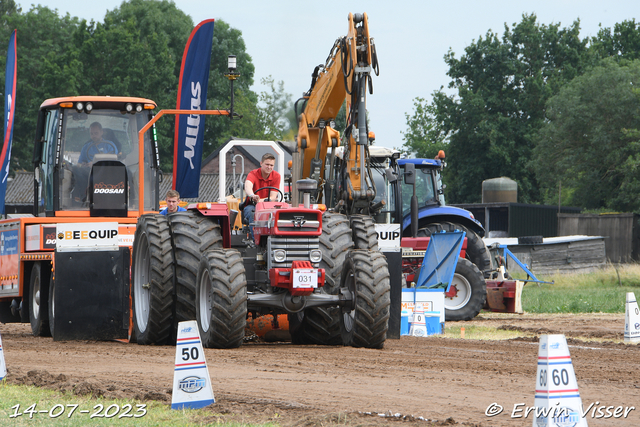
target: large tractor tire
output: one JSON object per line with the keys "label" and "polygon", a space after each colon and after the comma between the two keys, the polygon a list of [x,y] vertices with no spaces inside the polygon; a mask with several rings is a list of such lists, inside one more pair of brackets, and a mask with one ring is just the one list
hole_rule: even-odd
{"label": "large tractor tire", "polygon": [[351,215],[349,218],[353,239],[355,249],[360,249],[374,251],[378,251],[378,241],[374,221],[370,216],[360,215]]}
{"label": "large tractor tire", "polygon": [[132,296],[133,318],[135,333],[138,344],[145,345],[157,344],[162,345],[167,344],[171,334],[173,322],[173,261],[170,230],[167,217],[159,214],[147,214],[139,218],[134,239],[132,269]]}
{"label": "large tractor tire", "polygon": [[196,319],[196,279],[202,255],[206,250],[222,248],[222,238],[219,224],[208,218],[189,211],[176,213],[168,215],[175,261],[175,293],[176,297],[175,316],[175,329],[179,322]]}
{"label": "large tractor tire", "polygon": [[[33,263],[31,272],[29,289],[30,303],[30,321],[32,332],[34,336],[50,336],[48,308],[49,288],[50,267],[48,263],[42,266],[40,262]],[[49,271],[46,270],[49,266]]]}
{"label": "large tractor tire", "polygon": [[458,230],[466,232],[467,243],[466,258],[476,265],[485,278],[489,278],[491,267],[491,259],[489,251],[481,237],[473,231],[460,224],[447,222],[429,224],[417,231],[419,236],[429,236],[433,233],[443,232],[441,231],[452,232]]}
{"label": "large tractor tire", "polygon": [[382,348],[386,339],[390,314],[390,277],[387,261],[384,255],[377,251],[354,250],[349,252],[345,262],[341,280],[343,287],[347,287],[355,299],[354,304],[351,310],[343,310],[341,325],[343,344],[356,347],[375,348]]}
{"label": "large tractor tire", "polygon": [[[322,260],[319,267],[325,269],[325,285],[321,288],[324,293],[335,295],[339,292],[342,271],[348,251],[353,248],[352,232],[349,220],[345,215],[335,213],[325,212],[322,218],[322,233],[320,237],[320,248],[322,252]],[[341,308],[337,307],[314,307],[288,316],[290,332],[293,344],[342,345],[341,328]]]}
{"label": "large tractor tire", "polygon": [[196,314],[203,346],[207,348],[215,348],[222,349],[239,347],[243,342],[247,316],[247,284],[244,265],[240,253],[234,249],[214,249],[206,252],[202,255],[197,275],[196,290]]}
{"label": "large tractor tire", "polygon": [[11,301],[2,301],[0,304],[0,323],[17,323],[21,322],[20,315],[14,315],[11,310]]}
{"label": "large tractor tire", "polygon": [[459,258],[449,292],[445,293],[445,321],[464,321],[473,319],[478,314],[485,304],[486,296],[486,283],[482,274],[474,264],[468,260],[463,258]]}
{"label": "large tractor tire", "polygon": [[50,334],[55,340],[54,332],[55,328],[55,281],[53,275],[52,275],[49,282],[48,291],[49,295],[48,296],[48,322]]}

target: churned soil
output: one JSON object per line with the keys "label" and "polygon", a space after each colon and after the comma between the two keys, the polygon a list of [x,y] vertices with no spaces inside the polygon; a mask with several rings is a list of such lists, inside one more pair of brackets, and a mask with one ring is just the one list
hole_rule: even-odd
{"label": "churned soil", "polygon": [[[470,339],[434,337],[403,337],[398,340],[387,340],[382,351],[347,347],[301,346],[285,342],[249,342],[234,350],[205,350],[216,402],[209,407],[211,423],[226,421],[253,423],[273,422],[282,425],[375,425],[388,424],[449,426],[532,426],[532,418],[512,417],[513,408],[533,407],[537,365],[538,335],[560,333],[567,337],[584,408],[605,406],[633,408],[626,418],[598,418],[597,411],[588,411],[588,426],[640,426],[640,347],[623,344],[624,314],[554,315],[527,315],[482,313],[473,321],[456,323],[469,329],[472,325],[527,332],[528,336],[509,340],[482,341]],[[0,331],[8,371],[7,382],[15,384],[28,384],[76,394],[126,399],[153,400],[170,404],[175,358],[175,346],[149,347],[118,342],[77,341],[55,342],[50,338],[33,337],[28,324],[0,324]],[[498,405],[505,409],[491,418],[484,412],[494,410]]]}

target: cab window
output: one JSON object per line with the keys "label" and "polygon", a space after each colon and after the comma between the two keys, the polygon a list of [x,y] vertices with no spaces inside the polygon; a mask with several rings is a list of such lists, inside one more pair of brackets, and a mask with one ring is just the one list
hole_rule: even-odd
{"label": "cab window", "polygon": [[[419,207],[437,203],[433,174],[430,169],[422,169],[416,168],[416,194]],[[410,214],[410,203],[413,192],[413,186],[406,183],[403,177],[402,186],[402,204],[403,216]]]}

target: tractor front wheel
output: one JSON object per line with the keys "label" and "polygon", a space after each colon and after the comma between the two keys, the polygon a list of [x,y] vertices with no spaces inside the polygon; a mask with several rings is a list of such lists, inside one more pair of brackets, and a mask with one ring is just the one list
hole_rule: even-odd
{"label": "tractor front wheel", "polygon": [[207,348],[238,348],[243,342],[247,316],[247,284],[244,265],[240,253],[234,249],[213,249],[204,253],[199,264],[196,283],[196,314],[203,346]]}
{"label": "tractor front wheel", "polygon": [[33,264],[30,279],[30,320],[32,332],[34,336],[50,336],[49,326],[48,305],[47,301],[49,296],[48,288],[49,282],[49,276],[42,268],[41,263],[37,262]]}
{"label": "tractor front wheel", "polygon": [[169,224],[166,216],[158,214],[140,216],[136,229],[133,248],[132,275],[132,296],[133,318],[135,333],[138,344],[144,345],[157,344],[166,344],[170,337],[172,325],[173,297],[173,260]]}
{"label": "tractor front wheel", "polygon": [[[344,215],[335,213],[325,212],[322,217],[322,233],[319,240],[322,257],[319,267],[325,269],[325,283],[320,292],[336,296],[340,289],[340,281],[342,271],[348,251],[353,248],[352,232],[349,219]],[[302,312],[291,314],[288,317],[290,327],[289,330],[294,344],[341,345],[342,341],[340,324],[341,314],[340,308],[336,306],[322,307],[308,308]]]}
{"label": "tractor front wheel", "polygon": [[354,299],[351,309],[343,309],[343,314],[341,320],[341,331],[344,344],[357,347],[374,348],[382,348],[386,339],[390,314],[390,277],[387,261],[383,254],[377,251],[353,250],[347,256],[341,279],[342,286],[347,288]]}
{"label": "tractor front wheel", "polygon": [[168,215],[168,220],[170,224],[172,243],[175,250],[174,254],[175,260],[175,272],[176,316],[174,328],[180,322],[195,319],[196,311],[196,278],[202,254],[209,249],[222,249],[222,238],[219,224],[207,217],[188,211]]}

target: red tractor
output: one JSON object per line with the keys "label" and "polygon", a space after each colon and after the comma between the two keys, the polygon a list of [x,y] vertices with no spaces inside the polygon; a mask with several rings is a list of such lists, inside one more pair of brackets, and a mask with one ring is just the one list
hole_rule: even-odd
{"label": "red tractor", "polygon": [[165,343],[173,339],[177,322],[194,318],[198,320],[203,346],[213,348],[235,348],[243,343],[248,312],[254,316],[288,314],[292,342],[382,348],[388,327],[390,300],[390,282],[386,258],[379,251],[355,250],[353,234],[349,219],[344,215],[323,211],[324,207],[310,204],[310,193],[316,190],[316,180],[298,180],[297,187],[303,194],[304,204],[294,207],[284,202],[280,188],[278,200],[259,202],[256,207],[254,223],[254,241],[248,242],[245,234],[231,234],[226,204],[199,204],[190,206],[188,211],[167,215],[152,214],[140,216],[134,241],[132,283],[135,336],[139,344]]}

